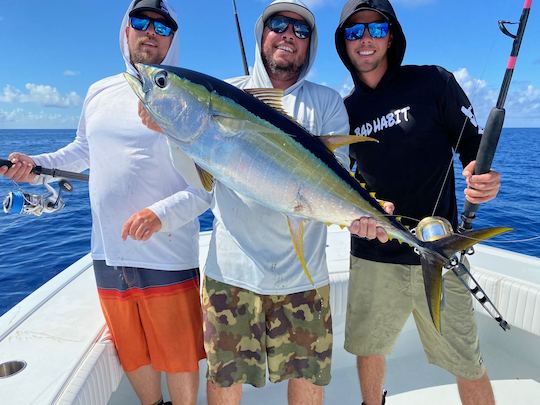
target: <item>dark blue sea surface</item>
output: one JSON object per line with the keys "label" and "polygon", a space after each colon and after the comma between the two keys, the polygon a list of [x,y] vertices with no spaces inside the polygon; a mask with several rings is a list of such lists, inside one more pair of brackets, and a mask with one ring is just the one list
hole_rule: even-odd
{"label": "dark blue sea surface", "polygon": [[[73,193],[65,195],[66,208],[59,213],[37,217],[6,215],[0,211],[0,316],[29,294],[84,255],[89,252],[91,223],[87,184],[80,182],[73,182],[75,189]],[[534,256],[540,257],[540,240],[521,242],[513,241],[531,238],[540,235],[540,181],[540,129],[504,129],[493,167],[502,173],[503,187],[497,199],[482,206],[479,210],[475,227],[492,226],[508,226],[516,229],[512,233],[498,237],[487,244]],[[53,151],[69,143],[74,137],[74,130],[0,130],[0,158],[6,158],[13,150],[32,154]],[[0,200],[10,191],[18,190],[18,186],[4,178],[0,178]],[[461,179],[461,165],[457,163],[456,171],[459,206],[462,208],[464,183]],[[201,229],[210,229],[212,222],[211,213],[201,216]],[[23,189],[33,194],[41,194],[45,192],[44,188],[22,185]]]}
{"label": "dark blue sea surface", "polygon": [[[73,180],[74,192],[64,194],[65,209],[53,214],[44,214],[40,217],[6,214],[0,209],[0,316],[43,284],[89,252],[90,246],[91,219],[87,183]],[[74,139],[75,130],[0,130],[0,159],[6,159],[11,152],[17,151],[32,154],[54,151],[66,145]],[[0,178],[0,203],[9,192],[22,189],[31,194],[42,194],[46,192],[46,188],[24,184],[17,185],[5,178]],[[200,217],[201,230],[211,230],[213,217],[209,211]]]}

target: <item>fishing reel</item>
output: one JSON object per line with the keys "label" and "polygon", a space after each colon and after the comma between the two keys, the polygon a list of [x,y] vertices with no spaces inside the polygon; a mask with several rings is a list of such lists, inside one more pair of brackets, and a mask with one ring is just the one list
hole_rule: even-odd
{"label": "fishing reel", "polygon": [[8,193],[3,202],[3,209],[6,214],[15,214],[40,216],[44,213],[54,213],[59,211],[64,208],[65,204],[62,198],[62,191],[73,192],[73,186],[67,180],[63,179],[58,182],[58,190],[56,190],[49,184],[45,182],[43,183],[48,192],[40,195],[25,192],[21,190]]}
{"label": "fishing reel", "polygon": [[434,217],[427,217],[420,221],[415,229],[415,234],[418,239],[425,242],[429,242],[437,240],[449,235],[453,234],[453,230],[452,226],[448,220],[444,218],[440,217],[432,216]]}

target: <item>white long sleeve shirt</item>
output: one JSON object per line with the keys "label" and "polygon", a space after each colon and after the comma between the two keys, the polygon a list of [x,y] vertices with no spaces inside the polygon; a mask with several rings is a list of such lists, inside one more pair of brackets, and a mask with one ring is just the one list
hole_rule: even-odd
{"label": "white long sleeve shirt", "polygon": [[[218,182],[215,187],[212,208],[215,216],[214,227],[204,274],[213,279],[261,294],[289,294],[313,289],[303,271],[294,249],[285,215],[265,207],[246,197],[242,196]],[[310,59],[299,80],[286,91],[283,99],[284,109],[302,125],[314,135],[335,134],[349,134],[349,120],[341,96],[330,88],[312,83],[304,79],[312,64],[316,53],[317,38],[315,29],[311,38]],[[303,243],[307,267],[317,288],[329,284],[329,279],[325,253],[327,234],[327,230],[324,224],[313,222],[305,222]],[[268,88],[272,85],[261,59],[260,46],[263,29],[263,21],[259,19],[255,31],[257,42],[255,66],[252,75],[229,80],[230,83],[240,88]],[[336,156],[344,166],[348,167],[348,147],[343,147],[336,152]]]}
{"label": "white long sleeve shirt", "polygon": [[[72,171],[81,171],[91,167],[89,190],[92,213],[92,257],[96,260],[105,260],[108,265],[138,267],[162,270],[182,270],[198,267],[198,237],[199,229],[198,216],[209,207],[210,195],[204,191],[190,188],[184,178],[173,168],[166,137],[143,126],[137,113],[138,99],[121,74],[101,80],[91,86],[85,101],[76,137],[72,143],[54,153],[32,156],[37,165]],[[147,241],[121,240],[121,228],[129,217],[144,208],[149,208],[161,219],[162,229]]]}

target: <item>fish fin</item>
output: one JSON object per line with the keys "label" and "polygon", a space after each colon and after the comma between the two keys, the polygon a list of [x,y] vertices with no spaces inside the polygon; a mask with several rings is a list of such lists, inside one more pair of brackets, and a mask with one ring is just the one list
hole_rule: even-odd
{"label": "fish fin", "polygon": [[480,241],[488,239],[511,230],[511,228],[496,227],[472,231],[468,231],[462,234],[453,234],[432,242],[424,242],[420,250],[425,292],[431,317],[434,325],[439,334],[441,333],[441,303],[443,295],[442,288],[442,272],[444,266],[456,252],[464,251]]}
{"label": "fish fin", "polygon": [[293,121],[300,124],[297,119],[288,114],[283,105],[284,92],[282,89],[268,88],[251,88],[249,89],[244,89],[245,92],[253,96],[266,104],[277,111],[286,116]]}
{"label": "fish fin", "polygon": [[378,142],[378,140],[364,136],[348,135],[322,135],[318,137],[325,145],[329,150],[333,152],[340,147],[352,144],[363,142]]}
{"label": "fish fin", "polygon": [[170,138],[166,137],[173,166],[182,176],[190,186],[201,189],[205,188],[200,175],[198,166],[195,163],[181,148],[177,143]]}
{"label": "fish fin", "polygon": [[244,89],[245,92],[251,95],[278,111],[284,114],[287,114],[284,108],[283,104],[283,100],[284,92],[282,89],[268,88],[250,88],[248,89]]}
{"label": "fish fin", "polygon": [[304,272],[308,279],[310,283],[314,286],[313,280],[307,268],[307,265],[305,259],[303,247],[304,221],[301,219],[296,218],[292,218],[287,216],[287,219],[292,241],[298,258],[300,262]]}
{"label": "fish fin", "polygon": [[270,128],[252,121],[242,119],[230,116],[219,114],[212,114],[212,118],[223,130],[223,134],[229,134],[230,136],[234,136],[240,132],[246,131],[250,131],[258,133],[274,133],[275,131]]}
{"label": "fish fin", "polygon": [[214,186],[215,181],[214,180],[213,176],[208,172],[203,169],[196,164],[195,165],[196,169],[198,173],[200,180],[204,188],[207,192],[211,192]]}

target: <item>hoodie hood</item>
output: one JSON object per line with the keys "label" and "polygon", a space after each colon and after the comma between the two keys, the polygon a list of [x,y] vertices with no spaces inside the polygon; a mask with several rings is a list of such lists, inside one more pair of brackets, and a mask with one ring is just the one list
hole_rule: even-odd
{"label": "hoodie hood", "polygon": [[338,27],[335,33],[335,43],[337,51],[341,59],[347,68],[351,73],[355,82],[357,77],[355,69],[350,60],[347,54],[345,46],[345,40],[343,36],[344,25],[352,15],[361,9],[370,9],[378,12],[387,18],[391,24],[391,30],[393,37],[392,44],[388,52],[388,62],[389,70],[400,66],[403,60],[406,48],[406,40],[403,31],[392,6],[388,0],[350,0],[343,7]]}
{"label": "hoodie hood", "polygon": [[266,8],[258,19],[255,26],[255,35],[256,43],[254,67],[249,79],[248,87],[257,88],[268,88],[273,87],[263,62],[261,53],[262,49],[262,37],[264,29],[264,23],[266,19],[277,12],[286,10],[297,13],[303,17],[309,25],[313,24],[312,29],[312,34],[310,38],[310,45],[307,60],[299,77],[297,82],[286,90],[284,94],[289,94],[297,88],[302,85],[312,66],[315,60],[317,50],[318,40],[317,30],[314,15],[302,1],[298,0],[275,0]]}
{"label": "hoodie hood", "polygon": [[[126,34],[125,30],[129,23],[129,14],[132,10],[137,0],[133,0],[125,13],[121,26],[119,35],[120,47],[126,67],[127,72],[134,76],[139,76],[137,71],[130,61],[130,57]],[[161,64],[173,66],[179,66],[179,30],[177,30],[174,35],[168,52]],[[162,0],[163,5],[165,6],[171,18],[178,24],[178,19],[175,11],[166,0]]]}

